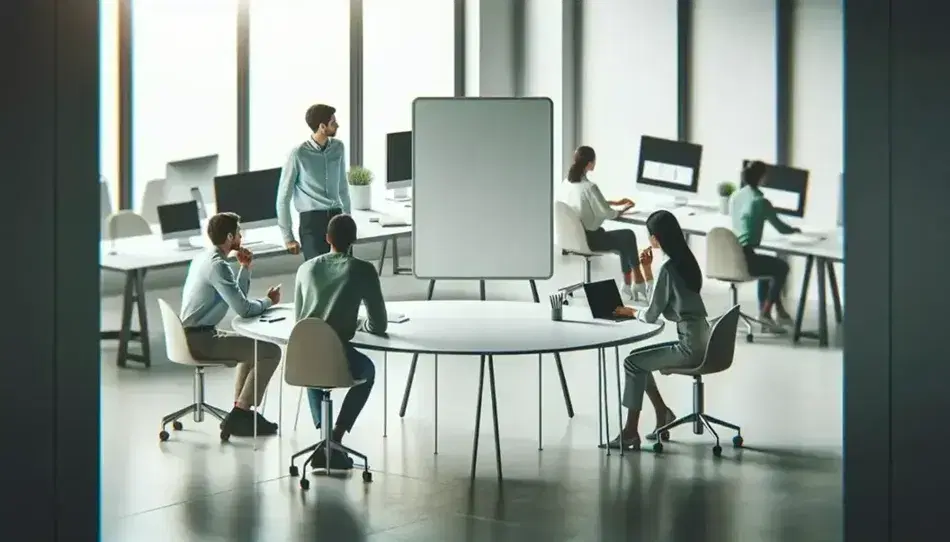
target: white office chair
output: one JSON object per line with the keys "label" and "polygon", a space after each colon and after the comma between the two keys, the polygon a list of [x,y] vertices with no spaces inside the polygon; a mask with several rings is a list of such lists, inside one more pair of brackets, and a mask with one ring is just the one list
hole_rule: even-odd
{"label": "white office chair", "polygon": [[583,284],[591,282],[591,263],[592,259],[608,253],[591,250],[588,245],[585,231],[578,215],[570,206],[563,202],[558,201],[554,203],[555,243],[560,249],[563,256],[578,256],[584,259],[584,281],[561,289],[564,293],[569,294],[583,287]]}
{"label": "white office chair", "polygon": [[[335,331],[325,322],[316,318],[309,318],[300,321],[295,325],[291,333],[286,350],[284,376],[286,383],[294,386],[317,389],[321,392],[323,405],[321,427],[326,456],[326,474],[330,472],[331,451],[335,450],[355,456],[363,461],[363,482],[372,482],[372,475],[369,469],[367,456],[332,440],[333,408],[331,391],[335,389],[350,388],[364,383],[366,381],[353,379],[343,345]],[[310,487],[305,473],[312,459],[312,454],[321,443],[317,443],[293,454],[291,458],[290,476],[301,476],[300,486],[304,491]],[[297,458],[310,453],[301,470],[294,463]]]}
{"label": "white office chair", "polygon": [[738,434],[733,439],[733,447],[740,448],[744,443],[739,426],[726,422],[705,413],[703,376],[721,372],[730,368],[734,360],[735,340],[741,308],[735,304],[731,309],[711,323],[711,328],[703,361],[698,367],[667,370],[660,371],[664,374],[675,374],[691,376],[694,380],[693,391],[693,412],[657,429],[655,433],[661,437],[652,447],[657,454],[663,450],[662,440],[669,440],[669,430],[686,423],[692,423],[694,435],[702,435],[706,427],[717,439],[712,453],[718,457],[722,452],[719,437],[712,426],[717,425],[734,431]]}
{"label": "white office chair", "polygon": [[[744,252],[735,235],[730,229],[718,227],[711,229],[706,238],[707,243],[706,252],[707,257],[706,266],[706,277],[728,283],[731,291],[731,301],[733,305],[738,306],[738,294],[737,285],[760,280],[749,272]],[[739,317],[743,320],[747,334],[745,339],[750,343],[754,341],[753,324],[768,327],[765,323],[743,312],[739,312]]]}
{"label": "white office chair", "polygon": [[146,183],[142,198],[140,212],[149,224],[156,224],[159,222],[158,217],[157,207],[166,203],[165,200],[165,179],[153,179]]}
{"label": "white office chair", "polygon": [[[169,440],[169,434],[165,429],[170,422],[174,430],[179,431],[183,428],[179,419],[189,414],[194,414],[193,420],[198,423],[204,421],[204,413],[208,413],[223,423],[228,413],[205,402],[205,388],[204,369],[211,367],[234,367],[238,361],[223,361],[211,362],[195,360],[188,347],[185,331],[179,316],[163,299],[158,299],[165,336],[167,356],[171,362],[194,367],[193,398],[193,403],[173,413],[163,417],[159,439],[163,442]],[[220,437],[221,441],[227,441],[231,436],[221,427]]]}
{"label": "white office chair", "polygon": [[100,176],[99,183],[100,201],[101,235],[101,239],[107,239],[108,221],[113,212],[112,198],[108,183],[104,177]]}
{"label": "white office chair", "polygon": [[106,239],[113,240],[130,237],[149,235],[153,233],[149,224],[141,215],[129,210],[123,210],[112,214],[108,217],[106,226],[105,235]]}

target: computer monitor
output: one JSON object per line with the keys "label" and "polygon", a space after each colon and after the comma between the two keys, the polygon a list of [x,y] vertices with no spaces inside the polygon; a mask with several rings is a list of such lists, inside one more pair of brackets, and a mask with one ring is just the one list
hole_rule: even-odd
{"label": "computer monitor", "polygon": [[218,166],[218,155],[212,155],[185,159],[166,163],[166,174],[164,188],[164,203],[174,203],[192,200],[192,189],[197,188],[202,195],[204,201],[212,201],[214,197],[214,180],[217,174]]}
{"label": "computer monitor", "polygon": [[393,199],[400,200],[408,198],[408,188],[412,186],[413,167],[412,148],[412,131],[387,133],[386,150],[386,168],[387,172],[386,183],[386,189],[395,191]]}
{"label": "computer monitor", "polygon": [[198,210],[198,205],[194,200],[157,206],[157,211],[159,223],[163,240],[178,240],[178,250],[193,250],[199,248],[190,243],[190,237],[201,236],[201,225]]}
{"label": "computer monitor", "polygon": [[241,218],[241,225],[245,230],[272,226],[277,224],[276,203],[276,195],[281,173],[281,168],[269,169],[219,176],[214,179],[214,195],[217,212],[232,212],[238,214]]}
{"label": "computer monitor", "polygon": [[643,135],[641,139],[637,178],[637,190],[660,192],[672,195],[678,204],[687,204],[685,194],[694,194],[698,192],[699,176],[702,154],[702,146],[694,143],[670,140]]}
{"label": "computer monitor", "polygon": [[[771,202],[777,213],[798,218],[804,218],[808,190],[809,170],[771,164],[766,164],[766,182],[758,188],[766,198]],[[743,171],[752,160],[743,160]],[[742,186],[746,185],[743,178]]]}

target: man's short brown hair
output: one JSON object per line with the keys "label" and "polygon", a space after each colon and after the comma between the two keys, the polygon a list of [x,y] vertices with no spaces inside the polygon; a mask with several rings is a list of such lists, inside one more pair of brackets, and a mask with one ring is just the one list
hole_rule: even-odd
{"label": "man's short brown hair", "polygon": [[350,248],[355,242],[357,238],[357,227],[355,221],[350,215],[345,214],[341,214],[333,217],[330,221],[327,228],[327,238],[331,245],[339,252],[348,252]]}
{"label": "man's short brown hair", "polygon": [[236,213],[230,212],[217,213],[209,219],[207,227],[207,234],[213,244],[216,246],[222,245],[227,241],[228,235],[236,236],[238,231],[241,218]]}
{"label": "man's short brown hair", "polygon": [[328,125],[335,114],[337,108],[323,104],[317,104],[309,107],[306,113],[305,118],[308,127],[310,128],[311,132],[317,132],[321,124]]}

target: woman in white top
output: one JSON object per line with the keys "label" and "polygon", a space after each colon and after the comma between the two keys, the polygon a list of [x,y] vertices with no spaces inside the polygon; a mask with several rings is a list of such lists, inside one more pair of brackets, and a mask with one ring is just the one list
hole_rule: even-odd
{"label": "woman in white top", "polygon": [[588,244],[591,249],[597,251],[607,251],[619,253],[624,285],[621,292],[630,300],[648,302],[652,293],[653,277],[649,267],[644,267],[641,272],[636,236],[632,230],[624,229],[607,231],[601,226],[605,221],[614,219],[634,206],[634,202],[626,198],[615,201],[606,200],[597,185],[587,179],[587,172],[595,170],[596,156],[594,149],[588,146],[581,146],[575,151],[573,161],[566,179],[562,184],[562,193],[561,200],[577,213],[585,230]]}

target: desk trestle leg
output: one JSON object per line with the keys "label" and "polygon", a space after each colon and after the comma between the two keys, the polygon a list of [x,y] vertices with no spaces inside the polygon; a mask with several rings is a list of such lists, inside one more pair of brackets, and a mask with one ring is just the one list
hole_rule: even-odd
{"label": "desk trestle leg", "polygon": [[[100,331],[100,340],[119,340],[116,364],[120,367],[126,367],[128,361],[143,363],[146,368],[150,367],[150,350],[144,280],[146,270],[134,270],[126,273],[126,278],[123,293],[123,304],[120,331]],[[141,353],[129,352],[129,345],[131,341],[139,342]],[[137,314],[139,326],[138,330],[131,330],[133,308]]]}

